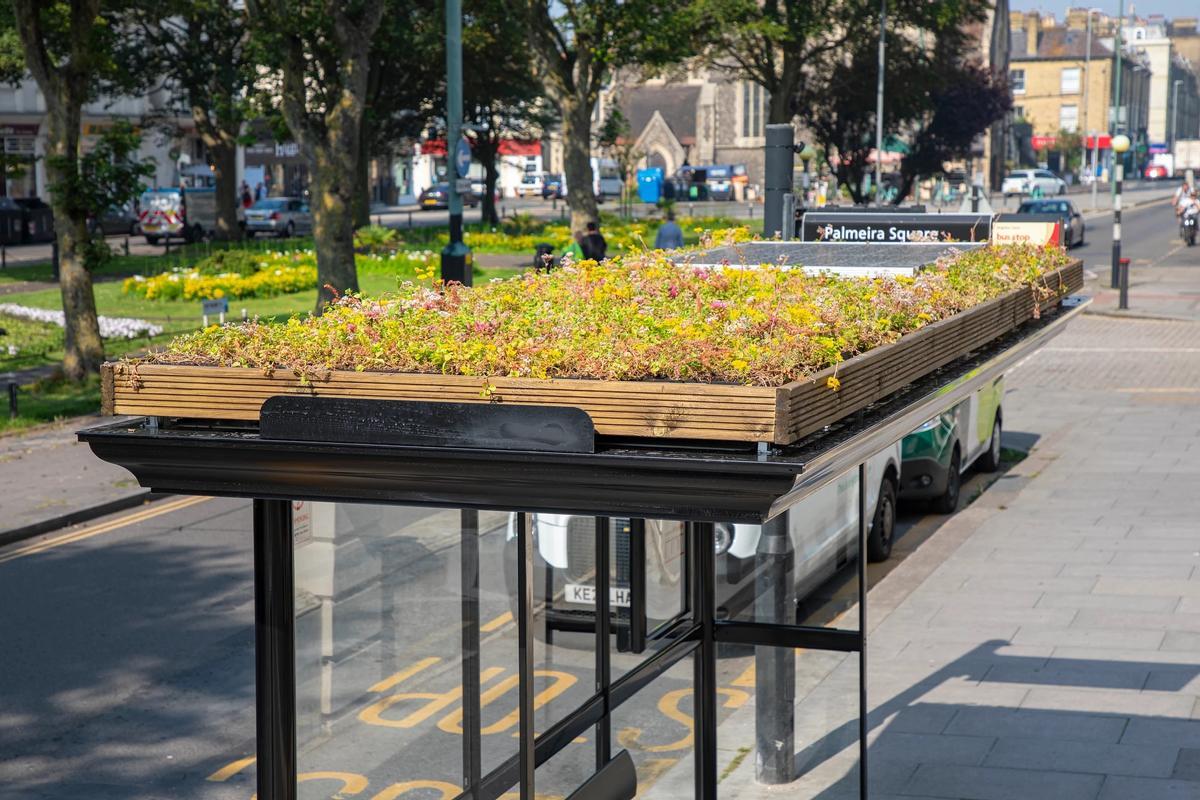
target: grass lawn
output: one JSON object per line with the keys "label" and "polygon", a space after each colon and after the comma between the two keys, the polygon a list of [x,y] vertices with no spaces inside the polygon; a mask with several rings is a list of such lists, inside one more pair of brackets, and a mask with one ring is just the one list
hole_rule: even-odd
{"label": "grass lawn", "polygon": [[[143,337],[131,340],[108,339],[105,344],[107,356],[118,357],[167,343],[174,335],[198,329],[202,324],[201,305],[199,301],[146,300],[134,294],[124,294],[120,279],[97,282],[94,287],[98,311],[101,315],[144,319],[162,326],[165,333],[156,337]],[[19,370],[54,364],[62,359],[62,329],[55,325],[0,315],[0,327],[8,333],[0,338],[0,371]],[[238,320],[245,308],[247,316],[285,320],[292,315],[309,313],[316,307],[316,288],[307,291],[264,298],[230,300],[230,312],[226,320]],[[0,300],[32,307],[56,310],[61,308],[61,294],[57,288],[5,295]],[[359,278],[363,294],[374,295],[393,290],[397,284],[397,275],[361,270]],[[501,268],[476,268],[475,281],[480,283],[499,277],[512,277],[517,271]],[[16,354],[10,355],[9,345],[17,348]],[[210,325],[218,320],[210,318]]]}
{"label": "grass lawn", "polygon": [[58,380],[46,380],[18,389],[18,416],[14,418],[9,416],[7,409],[8,395],[4,393],[4,413],[0,414],[0,433],[10,432],[53,421],[98,412],[100,400],[99,379],[94,377],[81,384]]}

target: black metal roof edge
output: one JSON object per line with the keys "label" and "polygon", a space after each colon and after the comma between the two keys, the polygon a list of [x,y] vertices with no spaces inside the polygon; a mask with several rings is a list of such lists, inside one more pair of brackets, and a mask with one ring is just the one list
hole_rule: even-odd
{"label": "black metal roof edge", "polygon": [[98,457],[129,469],[141,485],[163,492],[248,497],[373,502],[428,506],[603,514],[711,521],[762,522],[775,499],[793,486],[799,466],[769,462],[647,458],[631,455],[482,452],[442,449],[264,441],[249,437],[191,437],[173,432],[131,432],[126,422],[119,431],[108,425],[81,433]]}

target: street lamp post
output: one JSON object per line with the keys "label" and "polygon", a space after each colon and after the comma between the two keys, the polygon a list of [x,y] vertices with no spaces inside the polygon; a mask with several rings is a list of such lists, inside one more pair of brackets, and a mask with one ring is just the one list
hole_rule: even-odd
{"label": "street lamp post", "polygon": [[1119,309],[1128,309],[1128,267],[1123,264],[1121,258],[1121,204],[1124,167],[1124,155],[1131,143],[1128,136],[1121,134],[1112,138],[1112,149],[1116,156],[1113,206],[1112,267],[1111,283],[1115,287],[1119,287]]}
{"label": "street lamp post", "polygon": [[[1083,122],[1082,129],[1085,134],[1081,159],[1081,175],[1087,168],[1088,163],[1087,154],[1088,147],[1086,135],[1090,132],[1088,122],[1088,107],[1090,76],[1090,70],[1092,35],[1092,15],[1095,9],[1088,8],[1087,13],[1085,66],[1084,70],[1082,99],[1083,111]],[[1094,184],[1095,177],[1093,168],[1091,177]]]}
{"label": "street lamp post", "polygon": [[[1114,33],[1114,81],[1113,124],[1112,131],[1114,135],[1121,133],[1121,102],[1122,42],[1123,13],[1125,0],[1118,0],[1118,16],[1117,23]],[[1113,183],[1113,197],[1115,198],[1117,191]]]}
{"label": "street lamp post", "polygon": [[882,207],[881,177],[882,173],[883,132],[885,58],[886,54],[886,25],[887,5],[886,0],[881,0],[879,30],[876,111],[876,142],[875,185],[876,205]]}
{"label": "street lamp post", "polygon": [[1172,118],[1170,144],[1172,153],[1174,152],[1177,135],[1178,101],[1178,92],[1179,88],[1183,82],[1181,79],[1177,79],[1173,82],[1172,93]]}
{"label": "street lamp post", "polygon": [[[449,219],[449,241],[441,254],[441,279],[446,282],[454,281],[470,286],[472,281],[472,254],[463,239],[463,199],[458,190],[457,180],[467,178],[467,169],[461,168],[462,138],[462,19],[461,0],[446,0],[445,7],[446,23],[447,127],[446,146]],[[470,151],[466,149],[466,167],[470,166]]]}

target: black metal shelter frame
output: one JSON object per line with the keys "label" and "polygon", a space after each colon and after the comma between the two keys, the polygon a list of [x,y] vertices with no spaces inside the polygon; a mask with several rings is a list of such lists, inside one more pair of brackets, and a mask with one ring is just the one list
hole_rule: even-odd
{"label": "black metal shelter frame", "polygon": [[[695,739],[695,798],[712,800],[718,792],[716,646],[724,642],[779,648],[806,648],[859,654],[859,779],[861,796],[867,796],[867,580],[864,554],[868,512],[865,463],[875,453],[1003,373],[1059,332],[1087,301],[1069,300],[1059,309],[826,431],[788,448],[724,449],[702,444],[672,447],[597,440],[592,452],[547,452],[489,447],[351,443],[305,436],[266,438],[259,429],[171,424],[145,418],[104,424],[79,434],[101,458],[127,467],[143,485],[159,491],[254,498],[254,556],[256,644],[258,796],[261,800],[293,800],[298,790],[292,523],[289,503],[294,499],[421,505],[461,509],[464,800],[493,800],[517,784],[522,800],[534,800],[534,769],[591,728],[596,740],[596,775],[575,793],[579,797],[632,797],[632,764],[627,753],[612,754],[611,712],[677,663],[694,655]],[[596,610],[595,686],[592,696],[535,738],[533,727],[533,539],[523,514],[517,514],[519,747],[516,755],[487,774],[481,774],[478,509],[587,514],[595,517]],[[778,624],[714,619],[714,522],[743,522],[785,526],[788,510],[837,476],[858,469],[858,630]],[[668,644],[613,681],[610,662],[609,523],[613,516],[685,520],[688,603],[669,628]],[[636,652],[646,635],[644,622],[631,615],[629,637]]]}

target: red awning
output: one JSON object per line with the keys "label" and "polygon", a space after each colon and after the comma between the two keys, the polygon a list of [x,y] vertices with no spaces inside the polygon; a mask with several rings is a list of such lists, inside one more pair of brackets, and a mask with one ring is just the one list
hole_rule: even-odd
{"label": "red awning", "polygon": [[1088,149],[1092,149],[1094,145],[1093,140],[1098,138],[1098,149],[1111,149],[1111,136],[1107,134],[1100,134],[1098,137],[1090,135],[1086,137],[1086,146]]}

